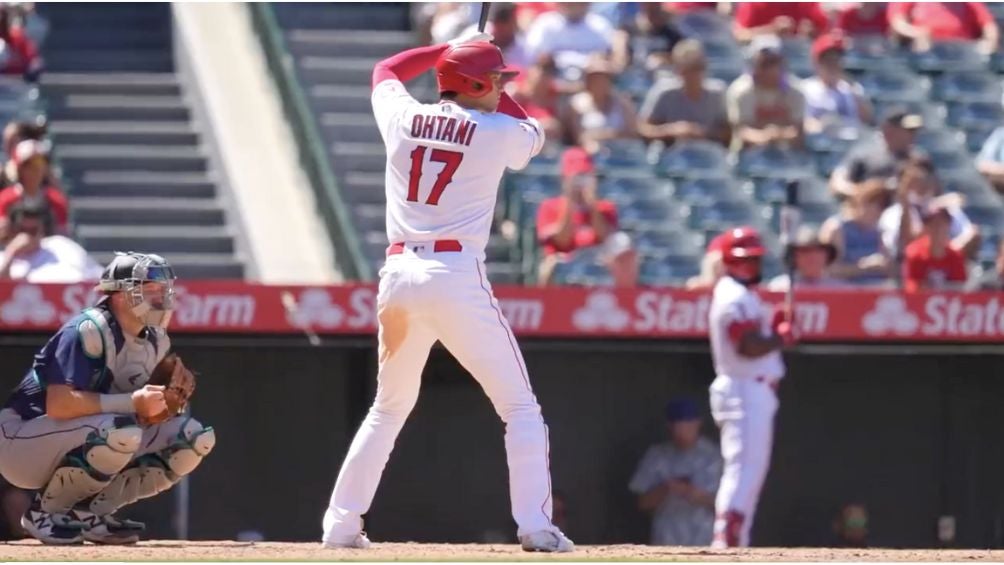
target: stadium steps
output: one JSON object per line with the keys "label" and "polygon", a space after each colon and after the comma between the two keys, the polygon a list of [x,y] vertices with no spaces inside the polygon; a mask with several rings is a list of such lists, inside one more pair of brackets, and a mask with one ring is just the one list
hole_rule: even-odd
{"label": "stadium steps", "polygon": [[107,261],[114,250],[142,250],[167,254],[181,278],[244,278],[246,265],[234,242],[239,235],[219,197],[214,168],[202,143],[206,124],[196,122],[174,67],[170,5],[165,3],[137,3],[94,5],[81,3],[45,4],[36,7],[50,23],[50,34],[42,52],[48,67],[41,83],[61,177],[70,198],[71,217],[77,238],[99,261]]}

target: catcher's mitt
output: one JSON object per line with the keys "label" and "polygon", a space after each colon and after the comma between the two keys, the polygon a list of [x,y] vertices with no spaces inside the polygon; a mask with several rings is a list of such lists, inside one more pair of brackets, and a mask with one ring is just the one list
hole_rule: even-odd
{"label": "catcher's mitt", "polygon": [[154,369],[147,384],[165,387],[164,395],[167,406],[167,410],[155,416],[145,419],[143,423],[148,424],[157,424],[183,412],[194,392],[195,386],[195,376],[183,363],[180,357],[172,352],[163,358]]}

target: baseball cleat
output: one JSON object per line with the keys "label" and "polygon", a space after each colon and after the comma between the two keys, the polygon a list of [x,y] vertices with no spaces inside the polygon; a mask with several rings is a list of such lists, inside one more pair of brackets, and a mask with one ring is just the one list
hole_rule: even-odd
{"label": "baseball cleat", "polygon": [[29,535],[47,545],[77,545],[83,543],[83,524],[66,514],[52,513],[41,510],[37,497],[35,502],[21,518],[21,526]]}
{"label": "baseball cleat", "polygon": [[561,531],[556,528],[547,530],[543,530],[525,535],[520,538],[522,549],[528,552],[570,552],[574,550],[574,544]]}
{"label": "baseball cleat", "polygon": [[361,532],[347,539],[339,539],[341,540],[331,539],[323,542],[323,547],[330,549],[342,548],[355,549],[367,549],[371,546],[371,542],[368,538],[365,532]]}
{"label": "baseball cleat", "polygon": [[124,519],[120,520],[111,515],[101,516],[84,509],[73,509],[73,517],[83,525],[83,538],[87,541],[97,544],[108,545],[130,545],[138,542],[141,532],[145,530],[145,524],[136,521]]}

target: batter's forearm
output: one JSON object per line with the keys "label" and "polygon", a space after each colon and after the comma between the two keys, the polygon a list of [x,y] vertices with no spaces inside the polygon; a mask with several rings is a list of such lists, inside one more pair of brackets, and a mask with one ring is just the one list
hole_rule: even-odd
{"label": "batter's forearm", "polygon": [[740,354],[746,357],[757,358],[765,355],[783,347],[783,341],[781,337],[775,333],[764,336],[757,330],[753,330],[743,335],[739,344],[738,350]]}
{"label": "batter's forearm", "polygon": [[392,56],[377,63],[374,69],[372,77],[372,86],[375,87],[384,80],[397,80],[405,82],[416,78],[434,66],[440,54],[446,50],[449,45],[441,44],[442,45],[425,46],[407,50]]}

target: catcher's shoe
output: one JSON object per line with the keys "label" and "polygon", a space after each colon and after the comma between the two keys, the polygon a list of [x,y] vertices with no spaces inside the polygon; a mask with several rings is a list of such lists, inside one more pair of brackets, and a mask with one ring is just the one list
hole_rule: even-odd
{"label": "catcher's shoe", "polygon": [[95,544],[110,545],[128,545],[137,543],[141,534],[145,529],[145,524],[136,521],[125,519],[118,519],[111,515],[100,516],[85,509],[77,508],[72,511],[72,515],[83,525],[83,538]]}
{"label": "catcher's shoe", "polygon": [[531,533],[525,535],[520,538],[522,549],[528,552],[570,552],[574,550],[574,545],[556,526],[549,529]]}
{"label": "catcher's shoe", "polygon": [[365,532],[360,532],[349,538],[339,539],[330,539],[323,542],[323,547],[331,549],[339,548],[362,549],[367,549],[371,546],[371,542],[368,538]]}
{"label": "catcher's shoe", "polygon": [[21,517],[21,526],[30,536],[48,545],[75,545],[83,543],[83,524],[67,514],[45,512],[40,507],[40,500],[37,496],[35,501],[26,513]]}

